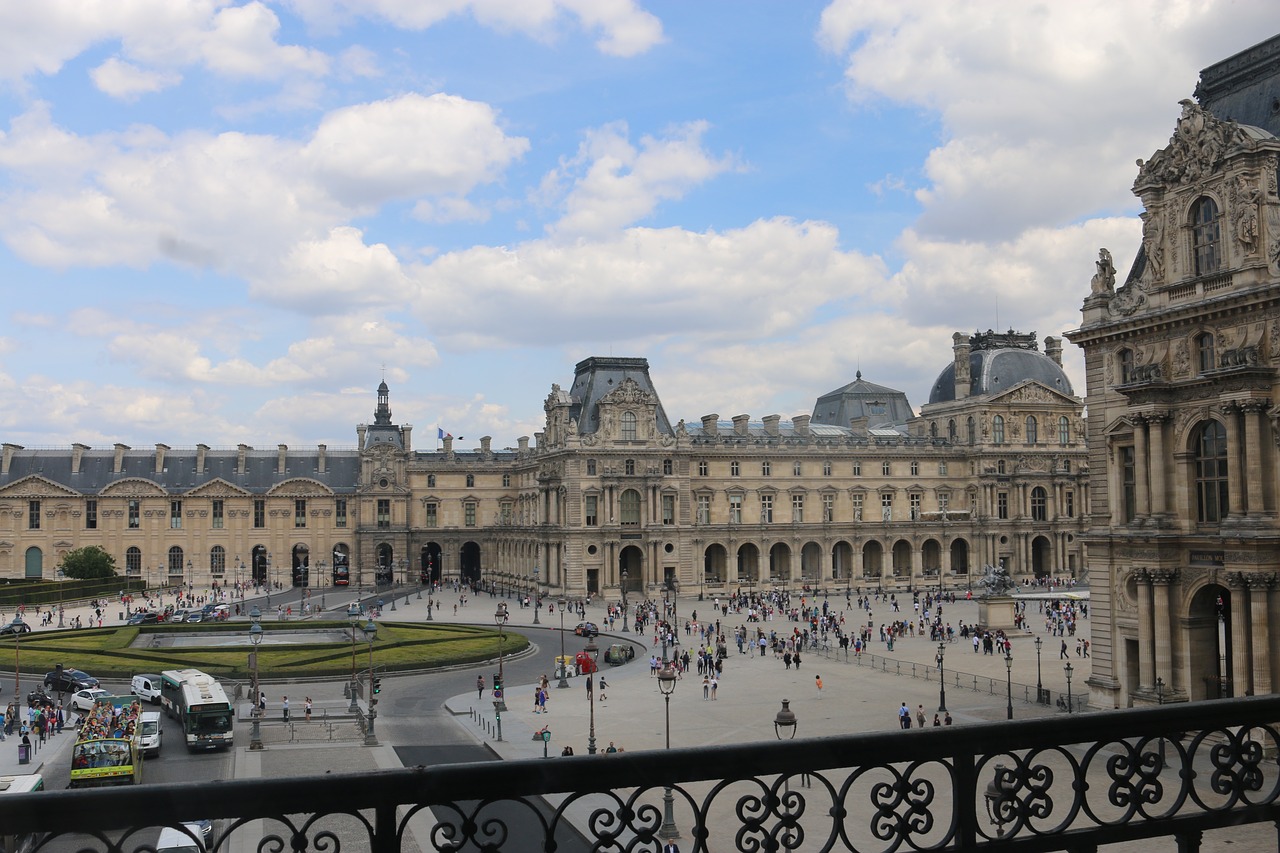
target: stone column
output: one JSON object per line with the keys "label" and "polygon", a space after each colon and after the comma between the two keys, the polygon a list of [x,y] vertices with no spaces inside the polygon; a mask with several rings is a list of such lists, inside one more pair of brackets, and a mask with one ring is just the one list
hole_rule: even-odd
{"label": "stone column", "polygon": [[1154,587],[1154,613],[1153,636],[1156,677],[1161,678],[1168,689],[1176,689],[1173,679],[1172,664],[1170,597],[1170,586],[1177,578],[1178,574],[1176,570],[1166,569],[1155,569],[1150,572]]}
{"label": "stone column", "polygon": [[1246,606],[1246,582],[1242,573],[1236,572],[1228,576],[1227,582],[1231,590],[1231,619],[1229,630],[1231,641],[1231,674],[1232,682],[1231,693],[1232,697],[1240,697],[1253,694],[1250,655],[1250,623],[1248,610]]}
{"label": "stone column", "polygon": [[[1262,421],[1269,406],[1269,400],[1247,400],[1242,405],[1245,429],[1244,456],[1247,467],[1242,467],[1241,472],[1246,474],[1247,514],[1255,517],[1265,515],[1266,509],[1263,488],[1264,454],[1268,451],[1263,442]],[[1229,468],[1227,476],[1232,476]]]}
{"label": "stone column", "polygon": [[1154,412],[1147,416],[1149,435],[1149,462],[1151,501],[1151,512],[1156,515],[1164,515],[1167,511],[1166,478],[1166,457],[1164,443],[1164,428],[1169,416],[1168,412]]}
{"label": "stone column", "polygon": [[1227,441],[1228,490],[1229,516],[1234,517],[1243,515],[1245,510],[1241,481],[1247,479],[1242,463],[1246,456],[1241,452],[1241,433],[1238,420],[1239,406],[1235,403],[1226,403],[1220,408],[1226,425]]}
{"label": "stone column", "polygon": [[1147,419],[1145,415],[1137,415],[1133,417],[1134,427],[1135,482],[1136,496],[1136,516],[1141,518],[1149,515],[1150,511],[1149,468],[1148,444],[1147,439]]}
{"label": "stone column", "polygon": [[1146,691],[1154,689],[1155,677],[1155,661],[1152,586],[1150,575],[1145,569],[1135,569],[1137,584],[1139,691]]}
{"label": "stone column", "polygon": [[1247,575],[1246,582],[1249,588],[1251,632],[1254,640],[1252,651],[1252,678],[1253,694],[1260,695],[1272,693],[1271,676],[1270,633],[1268,613],[1270,592],[1275,582],[1275,575],[1271,573]]}

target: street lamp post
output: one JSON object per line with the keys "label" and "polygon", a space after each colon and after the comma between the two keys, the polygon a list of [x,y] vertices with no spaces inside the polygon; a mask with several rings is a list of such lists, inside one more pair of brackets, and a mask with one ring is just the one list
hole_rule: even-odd
{"label": "street lamp post", "polygon": [[[1158,701],[1158,705],[1162,706],[1165,689],[1165,685],[1162,678],[1158,676],[1155,683]],[[1162,734],[1159,740],[1159,752],[1160,768],[1163,769],[1166,757],[1165,750],[1165,739]]]}
{"label": "street lamp post", "polygon": [[[789,699],[782,699],[781,707],[775,716],[774,722],[775,734],[778,740],[793,739],[797,729],[797,718],[794,712],[789,708]],[[789,794],[789,775],[784,780],[784,792]],[[788,735],[785,739],[784,734]]]}
{"label": "street lamp post", "polygon": [[1071,691],[1071,682],[1073,671],[1073,665],[1069,662],[1064,668],[1067,681],[1067,709],[1069,714],[1073,713],[1073,699]]}
{"label": "street lamp post", "polygon": [[263,584],[267,589],[266,597],[268,610],[271,608],[271,597],[272,587],[270,571],[271,567],[271,557],[268,552],[264,558],[263,569]]}
{"label": "street lamp post", "polygon": [[325,602],[325,591],[327,587],[332,581],[328,573],[329,565],[327,561],[322,558],[318,563],[317,567],[321,574],[320,575],[322,586],[322,599],[320,609],[321,613],[326,609]]}
{"label": "street lamp post", "polygon": [[505,684],[503,664],[505,636],[504,631],[508,616],[507,608],[505,603],[500,603],[494,615],[495,622],[499,628],[499,668],[498,679],[499,685],[495,689],[495,710],[499,712],[508,711],[505,702]]}
{"label": "street lamp post", "polygon": [[368,701],[369,706],[364,744],[368,746],[377,746],[378,742],[375,734],[375,722],[377,715],[376,706],[378,699],[375,690],[377,689],[372,657],[374,641],[376,640],[378,629],[370,615],[362,630],[368,645],[369,654]]}
{"label": "street lamp post", "polygon": [[938,665],[940,676],[940,687],[939,712],[947,712],[945,697],[945,664],[944,659],[945,647],[945,643],[940,642],[938,646]]}
{"label": "street lamp post", "polygon": [[348,712],[358,716],[361,712],[357,701],[358,685],[356,670],[356,631],[361,613],[354,601],[347,610],[347,616],[351,633],[352,663],[351,680],[349,689],[350,697]]}
{"label": "street lamp post", "polygon": [[255,605],[249,615],[251,621],[250,640],[253,647],[253,651],[250,656],[253,688],[251,693],[253,705],[251,712],[252,724],[250,750],[262,750],[264,746],[261,739],[260,722],[260,705],[261,689],[259,675],[258,648],[263,639],[263,629],[261,625],[261,613],[259,608]]}
{"label": "street lamp post", "polygon": [[19,701],[21,697],[20,682],[20,637],[23,632],[28,629],[20,615],[16,613],[10,625],[15,641],[15,654],[14,689],[15,703]]}
{"label": "street lamp post", "polygon": [[1007,720],[1013,720],[1013,714],[1011,684],[1011,670],[1013,661],[1011,647],[1006,644],[1005,660],[1007,672]]}
{"label": "street lamp post", "polygon": [[1037,654],[1037,704],[1044,704],[1044,693],[1041,678],[1041,652],[1043,641],[1041,637],[1037,636],[1034,643]]}
{"label": "street lamp post", "polygon": [[[666,750],[670,750],[670,716],[669,709],[670,697],[674,690],[677,680],[677,675],[671,667],[670,662],[665,660],[665,652],[666,646],[664,637],[664,665],[658,676],[659,687],[664,699],[665,712]],[[664,788],[663,803],[663,822],[658,832],[659,837],[669,840],[679,838],[680,834],[678,827],[674,824],[673,807],[673,791],[671,786],[667,784]]]}
{"label": "street lamp post", "polygon": [[[588,692],[590,710],[589,727],[588,754],[596,755],[596,743],[594,723],[594,690]],[[596,671],[596,662],[599,650],[594,639],[589,637],[584,650],[590,661],[588,677],[593,679]]]}
{"label": "street lamp post", "polygon": [[64,591],[63,582],[65,578],[65,570],[60,564],[57,568],[56,573],[59,591],[59,599],[58,628],[64,628],[64,608],[63,593]]}
{"label": "street lamp post", "polygon": [[560,618],[560,640],[561,650],[559,680],[557,688],[565,688],[569,687],[566,676],[567,664],[565,653],[564,612],[567,606],[567,602],[563,597],[557,601],[557,606]]}
{"label": "street lamp post", "polygon": [[539,579],[540,581],[539,572],[536,566],[530,576],[532,591],[533,604],[535,611],[533,623],[536,625],[541,624],[539,616],[540,610]]}
{"label": "street lamp post", "polygon": [[186,567],[186,580],[187,590],[189,594],[193,593],[194,583],[194,567],[192,559],[188,559]]}
{"label": "street lamp post", "polygon": [[624,568],[620,572],[622,602],[624,619],[624,623],[622,629],[624,633],[629,633],[628,621],[627,588],[626,584],[628,576],[628,571]]}

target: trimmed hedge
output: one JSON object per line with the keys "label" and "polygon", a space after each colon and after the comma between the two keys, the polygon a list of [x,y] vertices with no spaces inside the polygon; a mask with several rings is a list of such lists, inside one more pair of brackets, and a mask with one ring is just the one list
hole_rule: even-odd
{"label": "trimmed hedge", "polygon": [[117,575],[113,578],[82,580],[71,579],[62,581],[42,580],[9,579],[0,584],[0,607],[13,608],[19,605],[53,605],[97,598],[117,598],[121,592],[142,592],[146,587],[142,580]]}

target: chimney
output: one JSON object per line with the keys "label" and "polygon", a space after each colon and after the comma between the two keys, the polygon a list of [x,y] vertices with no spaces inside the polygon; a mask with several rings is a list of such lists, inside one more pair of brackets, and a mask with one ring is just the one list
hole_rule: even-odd
{"label": "chimney", "polygon": [[249,445],[241,443],[238,447],[237,464],[236,473],[240,475],[247,473],[246,461],[247,457],[247,452],[252,449]]}
{"label": "chimney", "polygon": [[357,449],[361,452],[365,450],[366,437],[367,429],[367,425],[357,425],[358,444]]}
{"label": "chimney", "polygon": [[811,415],[805,414],[803,415],[797,415],[793,416],[792,421],[794,429],[796,435],[807,437],[811,435],[810,425],[811,419]]}
{"label": "chimney", "polygon": [[0,474],[9,475],[11,462],[15,451],[23,449],[23,446],[5,442],[3,445],[3,459],[0,465]]}
{"label": "chimney", "polygon": [[317,472],[321,474],[326,473],[327,457],[326,459],[327,449],[327,444],[318,444],[317,467]]}
{"label": "chimney", "polygon": [[702,416],[701,421],[704,432],[709,436],[714,437],[718,436],[718,428],[719,414],[710,414]]}
{"label": "chimney", "polygon": [[1062,363],[1062,346],[1060,338],[1055,338],[1047,335],[1044,340],[1045,354],[1051,359],[1061,368]]}
{"label": "chimney", "polygon": [[529,448],[529,437],[525,436],[518,437],[518,449],[519,453],[524,454],[528,452]]}
{"label": "chimney", "polygon": [[196,470],[197,475],[205,474],[206,460],[207,453],[209,449],[208,445],[202,443],[197,445]]}
{"label": "chimney", "polygon": [[405,453],[411,452],[411,441],[412,425],[402,425],[401,428],[402,441]]}
{"label": "chimney", "polygon": [[155,446],[155,474],[160,474],[164,472],[165,452],[170,449],[167,445],[158,442]]}
{"label": "chimney", "polygon": [[277,465],[277,475],[285,475],[287,468],[287,454],[288,446],[285,444],[278,444]]}
{"label": "chimney", "polygon": [[481,452],[486,456],[491,455],[491,436],[482,436],[481,441]]}
{"label": "chimney", "polygon": [[446,455],[451,455],[453,452],[453,443],[454,439],[451,435],[447,435],[443,440],[443,449]]}
{"label": "chimney", "polygon": [[850,427],[852,432],[855,437],[864,438],[868,437],[869,417],[863,416],[850,419]]}
{"label": "chimney", "polygon": [[84,451],[90,449],[89,446],[79,443],[72,444],[72,461],[71,474],[79,474],[80,472],[82,458]]}
{"label": "chimney", "polygon": [[535,449],[542,447],[544,443],[545,437],[545,432],[539,431],[534,433],[534,445]]}
{"label": "chimney", "polygon": [[971,381],[970,368],[970,359],[971,349],[968,337],[957,331],[953,336],[954,380],[954,399],[959,400],[967,398],[970,394]]}
{"label": "chimney", "polygon": [[125,452],[131,449],[130,447],[121,443],[115,443],[114,447],[113,474],[121,474],[123,471],[123,460]]}
{"label": "chimney", "polygon": [[762,417],[763,425],[765,434],[771,436],[779,436],[779,428],[780,416],[776,414],[772,414]]}
{"label": "chimney", "polygon": [[733,417],[734,431],[736,435],[744,436],[748,434],[748,429],[749,415],[745,414],[741,414]]}

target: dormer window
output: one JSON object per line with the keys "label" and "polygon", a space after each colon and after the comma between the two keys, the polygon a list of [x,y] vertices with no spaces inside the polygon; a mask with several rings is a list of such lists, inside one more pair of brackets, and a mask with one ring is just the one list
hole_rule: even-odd
{"label": "dormer window", "polygon": [[1193,204],[1191,212],[1192,242],[1194,271],[1197,276],[1205,275],[1218,271],[1221,265],[1220,228],[1219,212],[1216,203],[1210,197],[1202,197]]}
{"label": "dormer window", "polygon": [[632,441],[637,440],[637,418],[634,412],[627,411],[622,413],[620,421],[621,423],[621,440]]}

